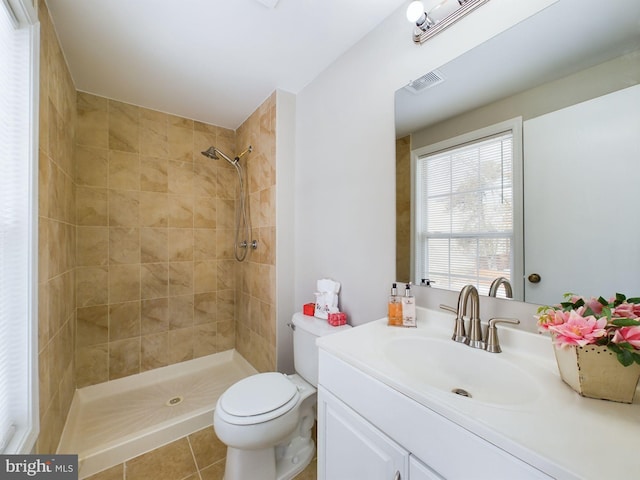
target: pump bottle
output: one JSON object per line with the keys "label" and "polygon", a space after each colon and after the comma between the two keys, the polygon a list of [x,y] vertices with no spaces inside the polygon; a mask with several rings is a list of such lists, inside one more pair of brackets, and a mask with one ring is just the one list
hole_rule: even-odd
{"label": "pump bottle", "polygon": [[402,315],[402,306],[401,297],[397,295],[397,287],[395,282],[392,285],[391,293],[389,297],[388,310],[388,326],[402,326],[403,322]]}
{"label": "pump bottle", "polygon": [[415,303],[415,299],[411,292],[411,284],[407,283],[405,289],[405,294],[402,298],[402,325],[405,327],[417,327],[416,318]]}

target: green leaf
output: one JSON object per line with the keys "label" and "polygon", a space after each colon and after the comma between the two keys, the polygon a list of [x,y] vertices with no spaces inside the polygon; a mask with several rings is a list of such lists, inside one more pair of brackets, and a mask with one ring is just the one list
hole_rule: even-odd
{"label": "green leaf", "polygon": [[627,342],[623,342],[618,344],[608,344],[607,347],[611,350],[616,353],[616,357],[621,364],[626,367],[634,363],[634,362],[640,364],[640,353],[637,352],[632,345]]}
{"label": "green leaf", "polygon": [[602,316],[604,316],[610,321],[612,317],[612,312],[610,307],[608,306],[603,306],[602,312]]}
{"label": "green leaf", "polygon": [[625,295],[620,293],[616,293],[615,297],[616,299],[616,304],[618,305],[622,303],[626,300],[626,296]]}
{"label": "green leaf", "polygon": [[629,303],[633,303],[635,304],[640,303],[640,297],[635,297],[631,298],[628,298],[627,301]]}
{"label": "green leaf", "polygon": [[633,353],[627,350],[624,350],[617,354],[617,358],[620,363],[625,367],[629,366],[633,363],[635,359]]}
{"label": "green leaf", "polygon": [[621,354],[623,350],[616,344],[611,343],[606,346],[615,353],[617,354]]}
{"label": "green leaf", "polygon": [[598,302],[604,306],[608,306],[609,304],[609,302],[601,296],[598,298]]}
{"label": "green leaf", "polygon": [[578,308],[584,305],[585,305],[585,303],[584,299],[580,298],[574,302],[569,301],[561,302],[560,305],[562,307],[563,311],[570,311]]}
{"label": "green leaf", "polygon": [[621,348],[629,351],[633,351],[635,350],[633,346],[630,343],[626,342],[619,342],[618,344]]}
{"label": "green leaf", "polygon": [[617,318],[611,321],[611,323],[616,326],[622,327],[629,326],[640,326],[640,321],[634,319],[628,318]]}

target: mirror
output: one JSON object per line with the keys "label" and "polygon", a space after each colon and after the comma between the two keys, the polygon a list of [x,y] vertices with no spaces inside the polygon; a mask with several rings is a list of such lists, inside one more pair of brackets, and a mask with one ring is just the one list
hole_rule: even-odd
{"label": "mirror", "polygon": [[[640,4],[635,0],[622,0],[606,4],[592,0],[562,0],[438,69],[435,74],[445,80],[415,94],[402,87],[396,93],[396,181],[397,281],[410,281],[411,253],[410,199],[411,195],[410,152],[514,117],[522,116],[525,136],[523,149],[524,163],[524,228],[525,232],[524,277],[537,272],[543,279],[538,285],[523,279],[525,296],[518,299],[533,303],[557,303],[566,291],[588,295],[608,295],[619,291],[634,295],[640,293],[640,248],[637,241],[610,243],[615,235],[569,235],[564,239],[581,257],[575,260],[581,263],[550,275],[532,269],[549,251],[526,236],[539,228],[528,223],[528,219],[542,212],[550,218],[552,211],[544,211],[530,193],[535,191],[527,160],[546,153],[536,153],[539,140],[527,139],[527,131],[534,131],[539,119],[551,118],[576,106],[589,105],[640,83]],[[621,205],[637,205],[637,197],[622,198],[619,194],[629,188],[607,195],[597,195],[597,205],[605,212],[618,212]],[[633,170],[625,169],[621,176],[640,180],[640,165],[637,161],[639,144],[635,133],[633,145],[622,145],[623,154],[634,154]],[[562,194],[553,200],[549,191],[545,198],[568,218],[570,205]],[[594,176],[606,175],[610,158],[605,156],[589,174]],[[599,267],[585,268],[597,264],[597,258],[614,266],[614,274],[605,274]],[[552,262],[570,265],[563,250]],[[562,178],[561,188],[571,189],[571,174]],[[580,144],[580,139],[569,139],[563,149]],[[639,230],[634,233],[627,230],[624,235],[628,238],[638,238]],[[567,229],[586,230],[585,223]],[[583,154],[563,152],[564,158]],[[621,253],[620,259],[612,259],[612,252]],[[610,127],[604,121],[599,127],[603,131]],[[563,129],[574,130],[564,120]],[[579,174],[580,182],[590,181]],[[552,278],[554,287],[546,288]],[[544,252],[536,259],[538,249]],[[610,175],[614,184],[616,175]]]}

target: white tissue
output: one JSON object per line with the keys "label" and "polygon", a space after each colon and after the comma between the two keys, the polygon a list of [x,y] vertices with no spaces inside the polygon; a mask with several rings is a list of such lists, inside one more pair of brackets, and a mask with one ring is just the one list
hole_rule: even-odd
{"label": "white tissue", "polygon": [[328,314],[338,312],[338,295],[340,288],[340,283],[328,278],[317,280],[317,292],[315,292],[316,299],[315,306],[314,316],[318,318],[328,319]]}

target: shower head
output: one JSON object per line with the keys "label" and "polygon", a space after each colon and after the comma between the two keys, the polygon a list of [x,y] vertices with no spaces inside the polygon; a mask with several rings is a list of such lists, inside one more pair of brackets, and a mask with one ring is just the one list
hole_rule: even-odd
{"label": "shower head", "polygon": [[211,159],[215,159],[216,160],[220,158],[217,156],[215,147],[211,146],[206,151],[202,151],[201,154]]}
{"label": "shower head", "polygon": [[235,165],[239,159],[239,158],[232,159],[216,148],[216,147],[212,146],[205,151],[200,152],[205,156],[209,158],[217,160],[221,157],[231,164]]}

